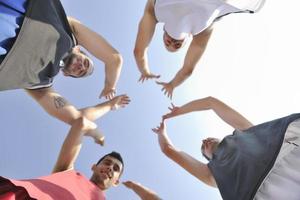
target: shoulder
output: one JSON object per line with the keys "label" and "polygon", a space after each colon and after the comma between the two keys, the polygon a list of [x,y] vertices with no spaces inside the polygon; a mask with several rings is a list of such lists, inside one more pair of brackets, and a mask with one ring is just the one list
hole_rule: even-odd
{"label": "shoulder", "polygon": [[68,16],[68,18],[67,16],[68,22],[70,26],[73,33],[74,34],[76,34],[77,33],[76,28],[77,25],[82,23],[78,20],[72,17]]}

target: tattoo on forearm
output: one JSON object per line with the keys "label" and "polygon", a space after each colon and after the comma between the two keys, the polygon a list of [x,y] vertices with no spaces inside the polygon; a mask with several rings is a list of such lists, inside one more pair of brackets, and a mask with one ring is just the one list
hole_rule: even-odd
{"label": "tattoo on forearm", "polygon": [[59,97],[54,97],[54,104],[57,109],[59,109],[63,107],[67,104],[67,102],[64,98],[57,96]]}

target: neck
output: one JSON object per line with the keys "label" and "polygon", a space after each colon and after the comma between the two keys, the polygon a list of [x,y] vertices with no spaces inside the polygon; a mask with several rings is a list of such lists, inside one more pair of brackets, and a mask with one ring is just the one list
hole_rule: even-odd
{"label": "neck", "polygon": [[90,180],[94,185],[100,189],[100,190],[105,191],[107,188],[104,187],[103,184],[99,183],[99,180],[98,182],[96,178],[92,176],[90,179]]}

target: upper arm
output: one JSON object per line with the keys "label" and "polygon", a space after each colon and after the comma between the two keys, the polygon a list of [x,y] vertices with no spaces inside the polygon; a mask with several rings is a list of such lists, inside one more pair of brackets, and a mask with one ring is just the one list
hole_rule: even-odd
{"label": "upper arm", "polygon": [[79,45],[83,46],[86,49],[93,55],[105,63],[109,63],[113,61],[114,63],[115,59],[119,59],[120,56],[117,50],[112,47],[102,36],[88,28],[79,21],[73,18],[69,17],[68,16],[68,20],[70,25],[77,40]]}
{"label": "upper arm", "polygon": [[212,33],[212,29],[208,29],[204,31],[195,36],[194,36],[188,49],[185,57],[184,64],[183,68],[184,68],[191,73],[195,67],[197,63],[200,59],[205,51],[207,44]]}
{"label": "upper arm", "polygon": [[135,49],[135,53],[139,53],[139,52],[143,53],[146,49],[151,41],[155,30],[156,23],[157,23],[154,12],[154,0],[148,0],[148,1],[145,8],[143,17],[139,23],[138,32],[136,40]]}
{"label": "upper arm", "polygon": [[211,107],[220,118],[230,125],[235,129],[241,130],[245,130],[253,126],[253,124],[247,119],[235,110],[216,98],[210,97]]}
{"label": "upper arm", "polygon": [[51,88],[41,88],[43,89],[27,90],[26,90],[28,94],[38,102],[44,109],[46,111],[51,115],[56,118],[69,124],[72,124],[74,120],[79,118],[81,116],[81,112],[79,111],[63,97]]}
{"label": "upper arm", "polygon": [[214,178],[210,170],[207,165],[194,158],[188,154],[182,151],[177,150],[173,147],[169,146],[167,150],[166,148],[165,154],[183,168],[195,177],[197,178],[204,183],[213,187],[215,187],[216,186]]}

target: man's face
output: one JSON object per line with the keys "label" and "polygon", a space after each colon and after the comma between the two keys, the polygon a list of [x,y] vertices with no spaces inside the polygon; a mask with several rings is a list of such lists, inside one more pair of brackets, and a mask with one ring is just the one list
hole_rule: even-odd
{"label": "man's face", "polygon": [[174,39],[170,36],[168,34],[165,30],[164,32],[163,38],[164,44],[166,49],[171,52],[175,52],[180,49],[180,48],[184,46],[185,42],[185,39],[179,40]]}
{"label": "man's face", "polygon": [[204,155],[210,159],[212,159],[212,156],[214,152],[217,148],[219,143],[220,143],[220,140],[216,138],[207,138],[202,141],[202,143],[201,150]]}
{"label": "man's face", "polygon": [[93,67],[93,63],[91,59],[86,55],[82,53],[78,50],[73,48],[71,60],[68,63],[63,69],[64,75],[69,76],[76,77],[76,78],[85,76]]}
{"label": "man's face", "polygon": [[93,165],[92,168],[93,174],[91,178],[91,181],[98,186],[101,190],[105,190],[112,186],[116,186],[119,184],[119,180],[122,170],[123,166],[121,162],[117,159],[113,157],[109,156],[107,156],[97,165]]}

